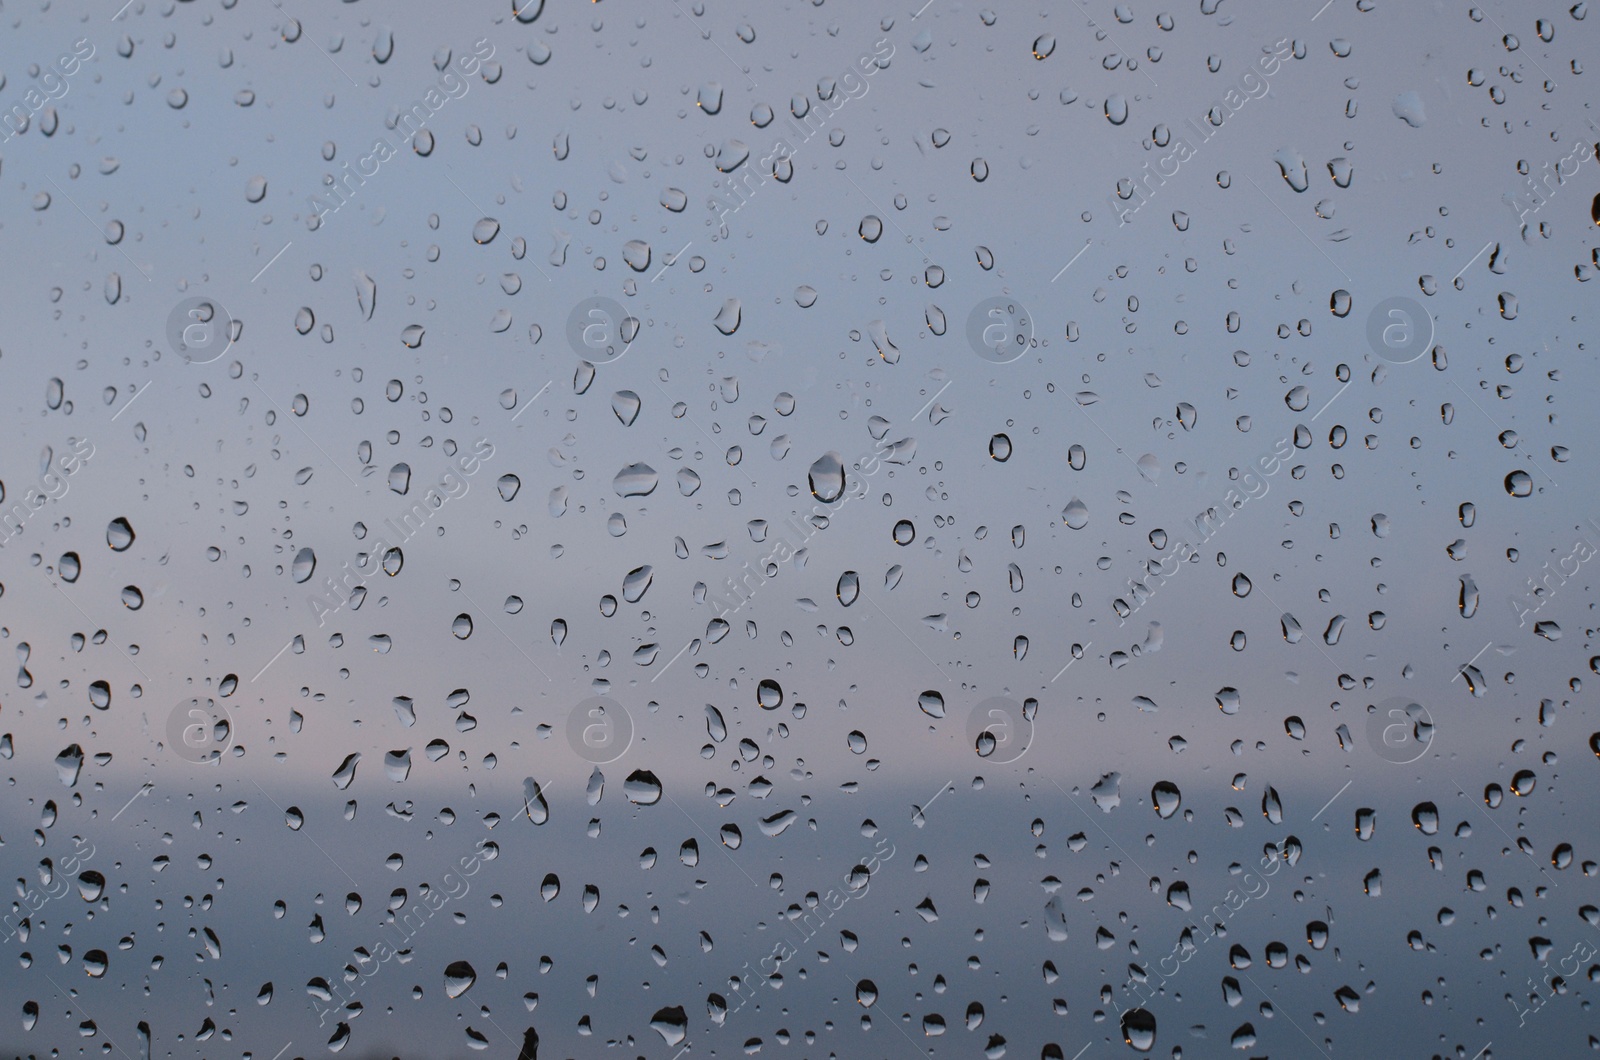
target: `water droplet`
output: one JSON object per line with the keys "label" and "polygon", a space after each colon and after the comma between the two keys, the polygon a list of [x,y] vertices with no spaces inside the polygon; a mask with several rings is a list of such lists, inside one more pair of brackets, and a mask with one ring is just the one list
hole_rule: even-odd
{"label": "water droplet", "polygon": [[650,495],[657,488],[659,476],[656,471],[646,463],[637,463],[626,466],[616,474],[613,483],[613,489],[619,495],[625,497]]}
{"label": "water droplet", "polygon": [[845,474],[843,464],[839,454],[833,450],[816,459],[808,471],[808,483],[813,496],[826,503],[830,503],[842,496],[845,488]]}
{"label": "water droplet", "polygon": [[1008,435],[1004,433],[997,433],[992,436],[989,442],[989,456],[997,462],[1005,462],[1010,458],[1012,450],[1012,444]]}
{"label": "water droplet", "polygon": [[1170,781],[1160,781],[1153,786],[1152,793],[1152,801],[1155,809],[1161,819],[1169,819],[1177,812],[1181,805],[1181,793],[1179,788]]}
{"label": "water droplet", "polygon": [[629,572],[625,577],[623,585],[623,595],[625,600],[630,603],[636,603],[640,601],[651,585],[653,580],[653,567],[649,565],[644,565]]}
{"label": "water droplet", "polygon": [[662,796],[663,791],[661,781],[651,772],[640,769],[629,775],[624,782],[624,796],[635,805],[646,806],[654,805]]}
{"label": "water droplet", "polygon": [[682,1006],[661,1008],[651,1019],[650,1026],[661,1035],[667,1047],[675,1047],[687,1037],[688,1019]]}
{"label": "water droplet", "polygon": [[466,613],[459,613],[452,622],[452,633],[457,639],[464,640],[469,638],[473,630],[473,622],[470,615]]}
{"label": "water droplet", "polygon": [[126,551],[133,543],[135,539],[135,534],[128,520],[123,517],[117,517],[108,524],[106,532],[107,543],[112,550],[117,552]]}
{"label": "water droplet", "polygon": [[448,998],[454,999],[460,997],[476,983],[476,973],[471,964],[465,961],[457,961],[450,964],[446,969],[444,975],[445,991]]}
{"label": "water droplet", "polygon": [[549,820],[549,808],[541,787],[533,777],[527,777],[524,781],[525,812],[529,820],[536,825],[542,825]]}
{"label": "water droplet", "polygon": [[714,319],[713,324],[722,335],[732,335],[740,327],[742,312],[742,302],[736,298],[729,298],[724,303]]}
{"label": "water droplet", "polygon": [[1291,148],[1283,148],[1274,153],[1273,157],[1285,182],[1297,193],[1305,192],[1310,187],[1306,161],[1299,152]]}
{"label": "water droplet", "polygon": [[1062,518],[1065,525],[1074,530],[1081,530],[1087,526],[1089,519],[1088,508],[1082,500],[1075,496],[1073,496],[1062,512]]}
{"label": "water droplet", "polygon": [[1412,128],[1421,128],[1426,120],[1425,106],[1420,94],[1415,91],[1406,91],[1397,95],[1392,102],[1392,111],[1395,117],[1403,121]]}
{"label": "water droplet", "polygon": [[1526,471],[1516,470],[1506,476],[1504,481],[1505,489],[1510,496],[1518,498],[1529,497],[1533,492],[1533,479]]}

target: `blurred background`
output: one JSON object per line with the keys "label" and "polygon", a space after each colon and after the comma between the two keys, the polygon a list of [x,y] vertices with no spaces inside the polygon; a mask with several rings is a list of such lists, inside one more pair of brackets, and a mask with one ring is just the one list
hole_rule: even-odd
{"label": "blurred background", "polygon": [[1590,998],[1600,974],[1592,583],[1600,513],[1584,440],[1600,425],[1592,342],[1600,126],[1584,78],[1600,50],[1586,5],[1389,4],[1364,0],[994,5],[496,0],[450,5],[345,0],[0,4],[0,635],[16,653],[16,684],[0,695],[0,863],[6,883],[0,1052],[21,1057],[734,1057],[1536,1057],[1600,1050]]}

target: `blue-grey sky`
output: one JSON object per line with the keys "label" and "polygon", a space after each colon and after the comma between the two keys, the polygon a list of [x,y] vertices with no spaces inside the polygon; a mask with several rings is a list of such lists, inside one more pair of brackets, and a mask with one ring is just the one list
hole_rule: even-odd
{"label": "blue-grey sky", "polygon": [[[0,861],[15,886],[0,959],[0,1045],[19,1056],[516,1056],[531,1025],[543,1056],[1101,1056],[1569,1056],[1594,1047],[1589,995],[1600,973],[1599,855],[1581,824],[1595,799],[1589,567],[1600,533],[1584,439],[1596,429],[1584,299],[1595,273],[1594,20],[1571,10],[1332,3],[973,5],[523,3],[98,2],[0,7],[0,482],[0,633],[17,651],[17,685],[0,699]],[[582,740],[597,696],[612,728]]]}

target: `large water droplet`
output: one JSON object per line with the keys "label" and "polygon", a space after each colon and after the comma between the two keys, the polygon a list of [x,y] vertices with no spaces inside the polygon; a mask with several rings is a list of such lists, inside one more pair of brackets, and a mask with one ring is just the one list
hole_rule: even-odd
{"label": "large water droplet", "polygon": [[646,806],[653,805],[662,798],[662,784],[653,772],[640,769],[629,775],[624,782],[624,795],[628,800],[636,805]]}
{"label": "large water droplet", "polygon": [[830,503],[842,496],[845,488],[845,474],[843,464],[839,454],[833,450],[816,459],[808,471],[808,482],[812,495],[826,503]]}
{"label": "large water droplet", "polygon": [[447,997],[454,999],[459,997],[472,987],[476,981],[476,973],[471,964],[465,961],[457,961],[450,964],[445,970],[444,976],[445,990]]}
{"label": "large water droplet", "polygon": [[742,302],[736,298],[729,298],[724,303],[713,321],[714,326],[724,335],[733,335],[740,325],[742,316]]}
{"label": "large water droplet", "polygon": [[1169,819],[1177,812],[1181,805],[1181,793],[1179,788],[1173,783],[1169,781],[1160,781],[1153,786],[1152,793],[1152,800],[1155,810],[1162,819]]}
{"label": "large water droplet", "polygon": [[117,517],[108,524],[106,532],[107,545],[114,551],[118,552],[127,550],[133,544],[136,535],[127,519],[123,517]]}
{"label": "large water droplet", "polygon": [[653,492],[657,486],[659,477],[656,471],[646,463],[635,463],[625,467],[614,477],[613,488],[617,494],[624,497],[637,496],[647,496]]}
{"label": "large water droplet", "polygon": [[1126,1044],[1140,1052],[1151,1052],[1155,1044],[1157,1033],[1157,1024],[1154,1015],[1142,1008],[1134,1008],[1123,1013],[1121,1019],[1121,1027]]}

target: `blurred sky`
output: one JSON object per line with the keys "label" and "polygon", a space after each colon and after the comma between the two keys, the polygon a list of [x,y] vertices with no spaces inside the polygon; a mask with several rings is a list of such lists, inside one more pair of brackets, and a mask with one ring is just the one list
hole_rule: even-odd
{"label": "blurred sky", "polygon": [[[1568,10],[1252,2],[1026,8],[600,3],[447,5],[133,1],[1,8],[0,105],[34,113],[0,151],[0,471],[8,509],[55,480],[67,485],[0,547],[0,621],[21,669],[0,710],[11,796],[0,811],[7,875],[28,881],[86,837],[105,896],[52,899],[6,947],[10,1051],[139,1054],[142,1019],[160,1056],[317,1056],[333,1044],[368,1055],[516,1053],[531,1024],[548,1056],[893,1055],[1120,1050],[1130,962],[1149,968],[1288,836],[1304,849],[1149,1001],[1157,1055],[1448,1055],[1575,1055],[1590,1038],[1586,972],[1536,1010],[1525,995],[1594,931],[1595,848],[1575,824],[1595,796],[1587,690],[1589,574],[1573,547],[1600,540],[1584,448],[1596,382],[1580,304],[1594,263],[1592,156],[1522,221],[1501,199],[1598,130],[1582,84],[1595,24]],[[418,896],[486,838],[502,852],[357,992],[361,1008],[320,1026],[305,989],[381,939],[391,890]],[[714,599],[808,519],[830,452],[853,494],[716,629]],[[634,737],[591,802],[589,762],[566,739],[572,709],[603,694],[628,711]],[[626,355],[589,368],[567,340],[570,315],[608,298],[639,321]],[[175,306],[214,298],[240,328],[220,358],[188,365],[167,338]],[[220,763],[186,762],[168,724],[192,697],[217,699],[228,674],[229,743]],[[990,697],[1038,701],[1025,754],[977,755],[967,719]],[[992,297],[1021,306],[1035,338],[1024,357],[997,365],[968,343],[969,316]],[[1431,314],[1435,349],[1405,364],[1369,343],[1370,314],[1396,296]],[[366,601],[319,617],[307,600],[381,537],[404,554],[399,573],[365,578]],[[781,911],[837,886],[883,839],[896,853],[811,941]],[[1368,705],[1418,702],[1434,724],[1414,762],[1387,761],[1369,735]],[[706,999],[786,936],[801,953],[719,1028]],[[1192,519],[1246,492],[1231,476],[1300,431],[1303,444],[1202,542]],[[1195,150],[1122,225],[1106,197],[1183,139]],[[745,178],[744,203],[723,217],[730,158],[755,168],[780,135],[794,147],[790,180]],[[383,140],[400,147],[313,228],[310,202]],[[1265,53],[1289,56],[1208,140],[1194,130]],[[470,453],[481,461],[406,541],[388,530]],[[35,107],[29,86],[79,40],[95,53]],[[660,477],[649,495],[621,496],[617,474],[644,463]],[[433,113],[415,146],[391,122],[419,99]],[[1143,574],[1187,539],[1199,555],[1165,580]],[[85,440],[93,454],[62,481],[39,476]],[[1123,623],[1113,605],[1134,578],[1153,592]],[[74,743],[87,758],[74,786],[61,783],[56,757]],[[524,778],[547,791],[548,823],[524,814]],[[647,770],[665,795],[638,806],[623,787]],[[467,960],[478,982],[450,999],[444,969]],[[649,1027],[670,1006],[687,1010],[686,1039]],[[1152,785],[1177,785],[1183,809],[1158,817]],[[649,565],[650,589],[629,602],[623,579]],[[828,116],[819,134],[794,132],[806,105]],[[1439,807],[1437,835],[1411,822],[1422,802]],[[130,548],[107,547],[114,518],[133,526]],[[757,703],[763,679],[783,688],[776,711]],[[410,750],[403,782],[384,756]],[[329,781],[358,752],[347,790]]]}

